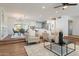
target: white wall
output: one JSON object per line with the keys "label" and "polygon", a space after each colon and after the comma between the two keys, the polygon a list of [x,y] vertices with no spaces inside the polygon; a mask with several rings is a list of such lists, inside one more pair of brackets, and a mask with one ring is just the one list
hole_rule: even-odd
{"label": "white wall", "polygon": [[7,31],[8,33],[6,34],[13,34],[12,28],[13,29],[15,24],[20,24],[24,25],[27,30],[28,26],[37,26],[35,25],[40,26],[42,25],[40,24],[36,24],[36,21],[25,19],[20,20],[10,17],[8,17],[6,24],[7,22]]}
{"label": "white wall", "polygon": [[61,19],[57,19],[56,22],[56,30],[62,30],[64,35],[68,35],[68,16],[62,16]]}
{"label": "white wall", "polygon": [[62,18],[61,19],[57,19],[56,24],[56,28],[62,30],[63,30],[64,34],[64,35],[68,35],[68,20],[72,20],[73,21],[73,25],[71,26],[73,26],[72,31],[72,35],[79,35],[79,17],[72,17],[66,16],[62,16]]}
{"label": "white wall", "polygon": [[79,17],[77,17],[73,19],[73,35],[78,35],[79,37]]}

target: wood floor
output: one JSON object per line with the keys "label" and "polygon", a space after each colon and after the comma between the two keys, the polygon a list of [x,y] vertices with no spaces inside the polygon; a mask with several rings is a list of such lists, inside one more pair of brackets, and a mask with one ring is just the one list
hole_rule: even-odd
{"label": "wood floor", "polygon": [[75,43],[75,41],[77,45],[78,44],[79,46],[79,36],[75,35],[70,35],[72,36],[68,35],[70,36],[66,36],[63,38],[71,41]]}
{"label": "wood floor", "polygon": [[[25,51],[24,46],[26,46],[27,45],[25,41],[25,40],[22,39],[21,41],[21,39],[17,40],[11,39],[10,37],[6,38],[9,40],[0,41],[0,56],[27,56],[27,52]],[[79,45],[79,39],[75,40],[77,39],[75,39],[74,41],[78,42]],[[64,38],[68,39],[72,38],[71,39],[74,37],[70,38],[72,37],[69,38],[68,36]]]}
{"label": "wood floor", "polygon": [[0,41],[0,56],[27,56],[27,54],[24,48],[24,46],[26,46],[27,45],[25,39],[15,39],[10,37],[12,36],[7,36],[6,38]]}
{"label": "wood floor", "polygon": [[5,44],[2,45],[1,43],[0,48],[0,56],[27,56],[27,54],[24,48],[24,47],[26,44],[26,42],[16,42],[18,43],[14,43],[10,44],[12,43],[6,44]]}

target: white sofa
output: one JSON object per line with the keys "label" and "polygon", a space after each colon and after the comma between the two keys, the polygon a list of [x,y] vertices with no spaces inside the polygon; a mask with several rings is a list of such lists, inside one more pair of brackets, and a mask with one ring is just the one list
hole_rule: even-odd
{"label": "white sofa", "polygon": [[53,40],[55,43],[59,43],[59,32],[55,32],[51,33],[52,32],[46,32],[46,30],[43,34],[43,39],[49,41]]}

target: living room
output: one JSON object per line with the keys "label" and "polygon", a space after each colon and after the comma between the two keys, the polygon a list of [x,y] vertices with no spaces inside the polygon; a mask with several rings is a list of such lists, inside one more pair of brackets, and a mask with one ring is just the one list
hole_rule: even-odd
{"label": "living room", "polygon": [[[70,52],[66,54],[66,53],[65,54],[67,55],[68,54],[69,54],[68,56],[71,55],[71,56],[75,56],[75,55],[79,56],[79,50],[78,49],[79,49],[79,47],[78,47],[79,45],[78,44],[79,44],[79,32],[78,30],[79,28],[78,25],[79,25],[79,20],[78,19],[79,19],[79,13],[78,12],[79,12],[79,4],[78,3],[76,4],[74,3],[74,4],[69,4],[69,3],[36,3],[36,4],[34,3],[33,5],[32,3],[9,3],[9,4],[8,3],[0,3],[0,23],[2,24],[0,26],[1,29],[0,29],[0,43],[2,45],[2,49],[4,49],[0,51],[0,55],[22,55],[23,54],[23,55],[28,55],[28,56],[39,56],[40,55],[40,56],[44,56],[45,55],[46,56],[47,55],[47,56],[51,56],[52,54],[53,56],[58,56],[55,54],[50,52],[49,50],[46,50],[45,49],[43,50],[43,49],[39,49],[39,48],[42,48],[42,47],[45,48],[43,47],[43,43],[47,43],[47,44],[50,44],[50,40],[54,40],[55,43],[58,43],[59,42],[59,32],[61,31],[61,32],[63,32],[63,39],[66,39],[73,42],[73,43],[76,42],[77,48],[76,49],[78,50],[73,52],[71,54],[69,54]],[[22,54],[16,53],[15,54],[12,51],[15,51],[15,52],[17,51],[17,49],[19,49],[19,47],[15,47],[13,48],[14,50],[12,50],[10,52],[6,52],[7,51],[9,50],[9,48],[12,48],[11,46],[15,46],[17,44],[17,45],[19,45],[18,43],[22,43],[20,45],[23,44],[22,47],[23,47],[22,51],[24,50],[25,52],[21,52]],[[4,48],[5,46],[4,45],[6,45],[6,47],[8,47],[8,50]],[[61,54],[62,55],[58,50],[59,55]],[[3,50],[7,50],[5,52]],[[37,49],[37,51],[34,50]],[[9,44],[10,46],[8,47]],[[59,8],[58,6],[60,6]],[[48,40],[49,38],[50,40]],[[3,51],[2,53],[1,51]],[[13,44],[13,45],[10,45]],[[28,33],[30,33],[28,34]],[[55,46],[55,47],[57,47]],[[60,49],[58,48],[58,49]],[[16,51],[15,50],[16,49]],[[26,54],[25,53],[26,52]],[[46,40],[47,40],[47,41]],[[16,44],[15,43],[16,43]],[[15,44],[15,45],[14,45]],[[61,46],[62,46],[62,45]],[[72,45],[71,45],[72,46]],[[38,49],[37,48],[38,48]],[[21,51],[21,50],[20,50]],[[40,50],[41,50],[41,51]],[[70,50],[69,50],[70,51]],[[40,51],[40,52],[39,51]],[[64,54],[64,53],[63,54]]]}

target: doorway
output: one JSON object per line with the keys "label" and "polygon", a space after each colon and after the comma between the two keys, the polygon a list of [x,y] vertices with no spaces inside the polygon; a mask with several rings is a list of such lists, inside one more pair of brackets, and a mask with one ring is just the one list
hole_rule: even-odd
{"label": "doorway", "polygon": [[72,20],[68,20],[68,35],[72,35],[73,29],[73,21]]}

